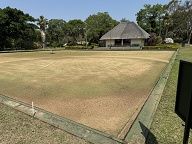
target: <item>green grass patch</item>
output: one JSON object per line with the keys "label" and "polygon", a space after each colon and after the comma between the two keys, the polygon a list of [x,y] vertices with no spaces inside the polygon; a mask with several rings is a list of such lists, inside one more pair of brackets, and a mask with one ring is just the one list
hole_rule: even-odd
{"label": "green grass patch", "polygon": [[[192,62],[192,47],[188,47],[180,49],[178,54],[177,59],[174,64],[172,69],[164,91],[156,113],[150,129],[151,133],[148,136],[146,144],[153,144],[157,142],[161,144],[165,144],[163,143],[169,144],[176,143],[180,144],[183,140],[184,128],[182,125],[184,122],[176,115],[174,111],[176,98],[177,84],[178,75],[179,63],[180,60],[184,60]],[[192,143],[192,132],[189,139],[189,143]]]}

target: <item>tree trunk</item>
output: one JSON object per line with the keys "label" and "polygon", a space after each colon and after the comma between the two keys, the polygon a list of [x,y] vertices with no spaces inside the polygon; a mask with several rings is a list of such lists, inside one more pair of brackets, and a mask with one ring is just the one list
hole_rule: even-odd
{"label": "tree trunk", "polygon": [[41,35],[43,46],[44,49],[45,47],[45,40],[46,38],[45,33],[42,29],[41,31]]}
{"label": "tree trunk", "polygon": [[188,44],[190,44],[192,33],[192,31],[190,31],[188,40]]}
{"label": "tree trunk", "polygon": [[166,27],[165,39],[166,38],[167,38],[168,31],[168,27]]}

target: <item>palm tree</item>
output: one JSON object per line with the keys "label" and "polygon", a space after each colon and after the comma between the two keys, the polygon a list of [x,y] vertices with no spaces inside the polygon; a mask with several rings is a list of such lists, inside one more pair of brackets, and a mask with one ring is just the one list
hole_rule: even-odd
{"label": "palm tree", "polygon": [[48,20],[45,18],[43,17],[45,16],[40,16],[38,20],[37,18],[37,26],[38,24],[40,29],[42,42],[43,44],[43,49],[45,46],[45,41],[46,39],[45,30],[48,24]]}

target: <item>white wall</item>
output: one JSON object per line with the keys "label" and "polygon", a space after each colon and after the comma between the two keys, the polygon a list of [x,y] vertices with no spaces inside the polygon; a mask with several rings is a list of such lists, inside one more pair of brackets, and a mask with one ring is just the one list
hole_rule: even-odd
{"label": "white wall", "polygon": [[[146,39],[131,39],[131,45],[134,44],[139,44],[140,46],[144,46],[145,40]],[[110,43],[112,46],[115,45],[115,40],[113,39],[110,40],[109,38],[107,41],[106,39],[106,47],[109,47]]]}
{"label": "white wall", "polygon": [[144,46],[144,44],[145,40],[143,39],[131,39],[131,45],[134,44],[139,44],[140,46]]}
{"label": "white wall", "polygon": [[115,40],[111,39],[112,40],[106,40],[106,47],[109,47],[110,43],[112,46],[115,44]]}

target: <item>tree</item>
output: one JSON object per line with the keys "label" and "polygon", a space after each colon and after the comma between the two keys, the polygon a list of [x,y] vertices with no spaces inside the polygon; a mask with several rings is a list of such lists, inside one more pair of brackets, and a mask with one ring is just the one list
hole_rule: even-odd
{"label": "tree", "polygon": [[110,15],[106,12],[103,13],[99,12],[99,13],[92,15],[91,15],[85,20],[87,33],[87,36],[91,42],[98,43],[100,38],[107,32],[119,23],[120,22],[116,22],[118,21],[112,19]]}
{"label": "tree", "polygon": [[28,14],[24,14],[22,11],[8,7],[7,7],[3,9],[0,9],[0,34],[1,46],[5,48],[8,43],[7,43],[8,41],[12,43],[13,47],[14,46],[20,43],[25,39],[26,40],[30,40],[34,38],[35,30],[36,26],[31,22],[35,22],[35,19],[31,16]]}
{"label": "tree", "polygon": [[49,20],[47,31],[49,35],[51,40],[51,44],[57,44],[55,45],[60,46],[64,44],[65,38],[67,32],[66,25],[66,21],[65,21],[61,19],[53,19]]}
{"label": "tree", "polygon": [[72,37],[73,41],[73,42],[77,42],[79,40],[84,36],[84,32],[85,24],[82,20],[76,19],[68,21],[66,25],[67,33],[68,36]]}
{"label": "tree", "polygon": [[171,21],[171,26],[169,25],[168,35],[170,33],[172,33],[173,36],[178,39],[179,38],[185,40],[183,41],[188,41],[188,43],[190,43],[192,31],[192,1],[188,0],[186,0],[183,4],[181,1],[175,0],[171,0],[165,7],[167,11],[168,14],[169,12],[169,21]]}
{"label": "tree", "polygon": [[43,49],[45,47],[45,43],[46,37],[45,31],[48,24],[48,20],[45,18],[43,17],[45,16],[40,16],[38,20],[37,18],[37,25],[39,25],[39,30],[40,28],[41,36],[43,45]]}
{"label": "tree", "polygon": [[119,21],[122,22],[131,22],[125,18],[123,18]]}
{"label": "tree", "polygon": [[161,36],[162,30],[163,18],[165,14],[165,10],[163,5],[159,4],[154,5],[152,6],[149,4],[145,4],[144,7],[144,9],[142,9],[136,14],[136,18],[138,25],[142,27],[144,29],[149,33],[155,33],[159,35],[160,36]]}

